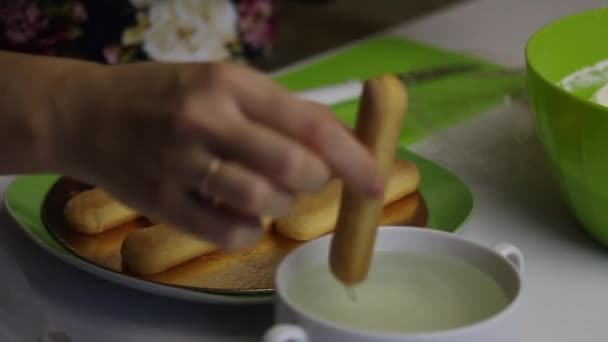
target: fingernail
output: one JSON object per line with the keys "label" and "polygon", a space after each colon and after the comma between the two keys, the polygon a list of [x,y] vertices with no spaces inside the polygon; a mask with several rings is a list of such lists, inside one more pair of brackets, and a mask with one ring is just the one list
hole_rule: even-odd
{"label": "fingernail", "polygon": [[384,186],[381,181],[377,181],[373,183],[369,190],[369,195],[374,198],[382,198],[384,194]]}
{"label": "fingernail", "polygon": [[243,227],[241,228],[237,228],[230,236],[227,242],[226,249],[231,251],[235,251],[245,249],[250,247],[257,242],[261,235],[261,230],[256,228],[247,228]]}

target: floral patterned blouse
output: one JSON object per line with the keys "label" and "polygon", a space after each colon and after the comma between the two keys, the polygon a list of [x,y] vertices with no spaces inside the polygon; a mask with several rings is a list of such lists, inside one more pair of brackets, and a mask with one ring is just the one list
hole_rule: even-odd
{"label": "floral patterned blouse", "polygon": [[97,61],[108,64],[125,63],[140,60],[151,60],[171,62],[183,62],[231,60],[250,61],[269,53],[274,34],[276,17],[273,0],[0,0],[0,49],[27,53],[66,56]]}

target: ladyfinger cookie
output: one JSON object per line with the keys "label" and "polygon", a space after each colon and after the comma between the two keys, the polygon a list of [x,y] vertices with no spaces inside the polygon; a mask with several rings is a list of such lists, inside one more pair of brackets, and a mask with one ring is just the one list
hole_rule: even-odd
{"label": "ladyfinger cookie", "polygon": [[[275,228],[278,233],[286,237],[296,240],[305,241],[313,239],[332,231],[336,224],[339,210],[342,185],[341,180],[333,179],[320,192],[309,194],[301,194],[297,196],[292,211],[287,215],[275,220]],[[384,197],[384,204],[387,205],[416,191],[419,185],[420,179],[419,171],[415,164],[405,160],[399,160],[395,163],[389,178]]]}
{"label": "ladyfinger cookie", "polygon": [[165,224],[158,224],[150,227],[131,232],[124,241],[121,247],[121,254],[124,263],[131,272],[142,275],[149,275],[159,273],[189,260],[210,252],[216,250],[216,247],[212,244],[199,238],[188,232],[171,225]]}
{"label": "ladyfinger cookie", "polygon": [[65,218],[69,226],[73,229],[81,233],[88,234],[98,234],[133,220],[139,216],[137,212],[126,206],[117,200],[108,193],[100,188],[94,188],[79,193],[73,196],[66,204],[64,211]]}
{"label": "ladyfinger cookie", "polygon": [[[352,188],[345,186],[342,192],[339,215],[331,242],[329,254],[329,262],[330,270],[337,280],[347,285],[354,285],[366,279],[371,264],[377,232],[383,214],[384,202],[382,198],[372,198]],[[408,101],[407,90],[401,80],[394,75],[386,74],[369,79],[364,84],[363,91],[360,101],[355,131],[357,137],[363,145],[367,147],[375,161],[381,180],[386,188],[393,169],[400,135]]]}

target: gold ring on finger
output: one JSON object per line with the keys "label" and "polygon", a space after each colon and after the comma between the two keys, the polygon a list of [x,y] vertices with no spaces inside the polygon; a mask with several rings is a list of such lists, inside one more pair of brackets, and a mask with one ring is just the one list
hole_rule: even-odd
{"label": "gold ring on finger", "polygon": [[[209,196],[209,184],[211,180],[212,177],[218,172],[221,167],[221,159],[213,158],[207,167],[201,183],[200,191],[203,196]],[[213,202],[216,202],[215,198]]]}

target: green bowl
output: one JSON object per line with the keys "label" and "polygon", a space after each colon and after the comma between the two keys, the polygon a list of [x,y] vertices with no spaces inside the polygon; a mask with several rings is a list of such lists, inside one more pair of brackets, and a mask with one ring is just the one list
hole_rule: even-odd
{"label": "green bowl", "polygon": [[550,23],[539,30],[531,37],[526,48],[527,72],[527,83],[537,134],[556,178],[563,196],[588,233],[602,244],[608,246],[608,108],[592,102],[590,98],[593,89],[584,89],[575,93],[567,91],[560,85],[560,81],[565,77],[583,68],[608,59],[608,7],[570,15]]}

